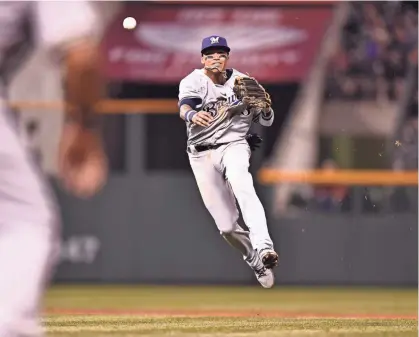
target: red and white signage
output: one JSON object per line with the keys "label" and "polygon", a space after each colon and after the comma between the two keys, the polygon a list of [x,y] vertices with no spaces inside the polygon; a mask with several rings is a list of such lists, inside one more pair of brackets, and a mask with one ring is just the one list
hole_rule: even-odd
{"label": "red and white signage", "polygon": [[[201,67],[200,52],[202,38],[211,35],[220,35],[226,38],[231,48],[230,66],[256,77],[262,82],[298,81],[304,78],[317,52],[332,15],[332,8],[324,7],[317,8],[285,7],[232,7],[140,6],[129,6],[119,14],[108,28],[102,43],[102,47],[105,54],[104,73],[111,79],[145,82],[170,83],[177,82],[194,69]],[[136,18],[138,25],[134,30],[125,30],[122,25],[123,19],[130,16]]]}

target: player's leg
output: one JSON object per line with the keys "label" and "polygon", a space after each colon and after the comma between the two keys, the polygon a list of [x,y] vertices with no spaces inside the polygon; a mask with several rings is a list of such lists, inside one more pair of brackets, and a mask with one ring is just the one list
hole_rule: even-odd
{"label": "player's leg", "polygon": [[256,193],[253,183],[253,179],[249,171],[249,160],[251,152],[246,141],[231,144],[224,149],[222,163],[225,170],[225,174],[230,184],[236,198],[240,206],[244,220],[250,231],[250,237],[253,247],[257,249],[260,253],[265,265],[271,268],[277,264],[278,257],[273,248],[273,243],[270,237],[268,230],[265,212],[263,206]]}
{"label": "player's leg", "polygon": [[0,110],[0,269],[1,273],[0,282],[0,336],[4,337],[27,336],[37,336],[41,334],[39,315],[41,298],[48,279],[58,246],[56,214],[45,184],[31,164],[14,130],[4,114]]}
{"label": "player's leg", "polygon": [[238,230],[241,228],[236,224],[239,216],[234,197],[230,189],[222,175],[215,167],[210,156],[206,153],[200,153],[198,154],[189,156],[191,167],[195,177],[200,194],[207,209],[213,218],[222,236],[243,254],[244,258],[251,260],[253,256],[253,248],[247,235]]}
{"label": "player's leg", "polygon": [[201,153],[197,155],[189,156],[190,162],[203,202],[213,218],[222,236],[231,246],[235,248],[242,254],[243,258],[254,271],[259,281],[263,286],[268,288],[273,285],[273,275],[268,271],[264,270],[262,262],[252,245],[249,236],[249,232],[242,229],[237,222],[239,215],[236,205],[234,196],[230,187],[219,170],[216,169],[210,156],[206,153]]}
{"label": "player's leg", "polygon": [[204,203],[207,209],[213,218],[219,230],[224,233],[232,232],[235,223],[237,222],[239,215],[234,198],[233,199],[230,191],[226,185],[226,183],[221,174],[214,165],[215,159],[211,157],[211,152],[201,152],[197,154],[189,154],[189,161],[199,190]]}
{"label": "player's leg", "polygon": [[245,261],[253,270],[257,279],[261,285],[265,288],[271,288],[274,284],[274,276],[272,272],[264,266],[264,265],[256,250],[252,246],[249,235],[249,231],[245,230],[236,223],[235,228],[232,232],[228,233],[221,233],[223,237],[231,246],[235,248],[242,253],[243,257]]}

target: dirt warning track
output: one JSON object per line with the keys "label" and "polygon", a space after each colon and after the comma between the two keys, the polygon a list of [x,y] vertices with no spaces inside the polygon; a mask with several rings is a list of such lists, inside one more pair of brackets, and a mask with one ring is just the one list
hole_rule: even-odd
{"label": "dirt warning track", "polygon": [[168,316],[175,317],[183,316],[192,317],[250,317],[280,318],[323,319],[328,319],[332,318],[339,319],[387,319],[392,320],[403,319],[418,320],[418,315],[380,314],[350,314],[328,313],[293,312],[269,311],[230,311],[208,310],[189,310],[175,309],[169,310],[165,309],[141,310],[99,309],[60,309],[48,308],[45,313],[49,315],[88,315],[111,316],[122,316],[126,315],[164,317]]}

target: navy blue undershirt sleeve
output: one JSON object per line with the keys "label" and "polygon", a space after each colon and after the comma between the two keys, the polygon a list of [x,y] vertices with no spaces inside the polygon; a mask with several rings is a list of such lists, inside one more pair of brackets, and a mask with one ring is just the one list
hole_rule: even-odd
{"label": "navy blue undershirt sleeve", "polygon": [[180,107],[185,104],[189,105],[191,108],[195,110],[201,108],[202,104],[202,99],[197,97],[186,97],[188,98],[183,98],[178,104],[179,108]]}

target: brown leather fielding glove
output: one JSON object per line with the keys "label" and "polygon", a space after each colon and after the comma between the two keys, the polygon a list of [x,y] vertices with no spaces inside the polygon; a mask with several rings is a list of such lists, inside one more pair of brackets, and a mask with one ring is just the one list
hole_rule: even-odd
{"label": "brown leather fielding glove", "polygon": [[236,77],[234,85],[233,90],[237,98],[243,102],[246,103],[249,108],[266,109],[271,108],[272,103],[269,95],[262,86],[258,83],[256,79],[252,77]]}

